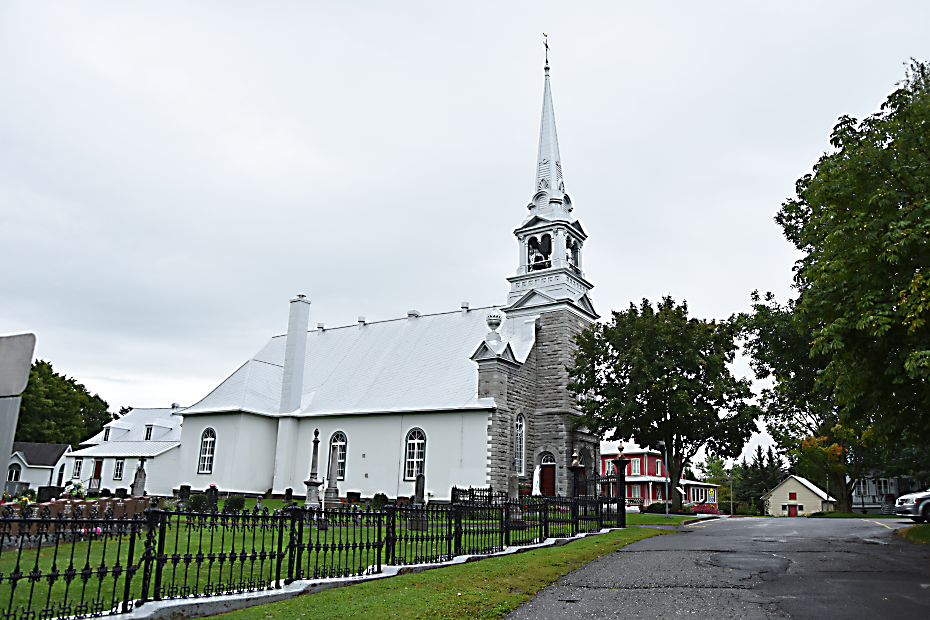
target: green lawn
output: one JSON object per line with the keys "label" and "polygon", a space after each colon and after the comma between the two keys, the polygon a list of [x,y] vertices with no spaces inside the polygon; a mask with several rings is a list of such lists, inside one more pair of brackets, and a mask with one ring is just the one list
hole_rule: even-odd
{"label": "green lawn", "polygon": [[627,525],[643,525],[647,524],[652,525],[677,525],[683,521],[695,518],[695,515],[682,516],[680,515],[669,515],[668,519],[664,514],[632,513],[627,513]]}
{"label": "green lawn", "polygon": [[920,544],[930,544],[930,524],[921,524],[902,529],[896,531],[898,534],[911,541]]}
{"label": "green lawn", "polygon": [[668,532],[661,530],[638,528],[628,528],[575,541],[560,547],[541,549],[413,574],[399,576],[326,591],[285,601],[263,605],[221,615],[222,620],[310,620],[363,618],[367,620],[429,618],[443,619],[474,618],[487,619],[500,618],[560,577],[601,556],[633,542]]}

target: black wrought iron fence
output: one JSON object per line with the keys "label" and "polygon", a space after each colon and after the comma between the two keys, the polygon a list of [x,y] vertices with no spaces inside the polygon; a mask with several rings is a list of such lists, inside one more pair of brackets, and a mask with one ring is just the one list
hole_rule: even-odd
{"label": "black wrought iron fence", "polygon": [[355,576],[381,573],[383,566],[443,562],[457,555],[494,553],[508,546],[526,545],[608,527],[622,527],[623,507],[615,497],[525,498],[510,502],[488,494],[479,501],[423,506],[387,506],[379,512],[352,507],[334,510],[293,506],[278,511],[198,512],[164,510],[148,500],[138,500],[132,511],[122,504],[64,505],[23,510],[7,505],[0,513],[0,620],[49,620],[67,617],[83,618],[125,613],[151,600],[196,598],[280,588],[291,581]]}

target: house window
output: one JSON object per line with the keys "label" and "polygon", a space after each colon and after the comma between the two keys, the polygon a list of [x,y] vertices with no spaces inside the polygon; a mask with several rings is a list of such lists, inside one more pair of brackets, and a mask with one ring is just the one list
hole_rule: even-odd
{"label": "house window", "polygon": [[792,492],[790,493],[789,494],[789,500],[796,500],[797,498],[797,493],[793,492]]}
{"label": "house window", "polygon": [[633,485],[632,488],[632,497],[636,498],[640,498],[641,496],[641,485]]}
{"label": "house window", "polygon": [[798,510],[799,512],[803,512],[804,510],[804,506],[802,505],[798,505]]}
{"label": "house window", "polygon": [[704,502],[706,499],[706,489],[702,487],[691,487],[691,500],[698,502]]}
{"label": "house window", "polygon": [[[332,435],[330,442],[330,460],[333,450],[333,446],[337,446],[337,480],[345,480],[347,448],[347,437],[343,432],[338,431]],[[328,464],[327,471],[329,466]]]}
{"label": "house window", "polygon": [[782,505],[782,511],[786,512],[788,508],[788,506],[786,505]]}
{"label": "house window", "polygon": [[111,428],[107,427],[104,430],[104,434],[103,441],[105,442],[109,440],[110,433],[110,429]]}
{"label": "house window", "polygon": [[124,459],[118,459],[115,461],[113,479],[116,480],[122,480],[124,464]]}
{"label": "house window", "polygon": [[406,443],[405,479],[410,480],[415,479],[417,475],[424,473],[425,449],[425,435],[421,429],[413,429],[407,434]]}
{"label": "house window", "polygon": [[72,474],[72,479],[79,479],[81,474],[82,463],[82,459],[75,459]]}
{"label": "house window", "polygon": [[208,474],[212,473],[215,449],[216,437],[215,431],[211,428],[207,428],[202,434],[200,454],[198,469],[198,474]]}
{"label": "house window", "polygon": [[525,431],[525,417],[521,414],[517,416],[515,427],[515,434],[514,432],[515,442],[514,451],[516,462],[516,469],[519,474],[524,474],[524,453]]}
{"label": "house window", "polygon": [[860,497],[868,495],[868,481],[864,479],[861,479],[856,482],[855,487],[855,494]]}
{"label": "house window", "polygon": [[631,475],[640,475],[640,461],[638,458],[631,461]]}
{"label": "house window", "polygon": [[660,459],[656,459],[656,476],[661,476],[663,475],[662,470],[662,462]]}
{"label": "house window", "polygon": [[62,486],[64,478],[65,472],[65,464],[62,464],[59,468],[58,475],[57,486]]}
{"label": "house window", "polygon": [[880,479],[877,481],[878,495],[887,495],[889,492],[889,485],[887,479]]}
{"label": "house window", "polygon": [[20,479],[21,471],[21,467],[18,463],[14,463],[9,466],[8,473],[8,481],[14,482],[18,482]]}
{"label": "house window", "polygon": [[147,440],[145,441],[151,440],[153,427],[152,425],[146,425],[145,428],[145,433],[144,440]]}
{"label": "house window", "polygon": [[663,493],[661,488],[657,488],[656,491],[656,499],[660,500],[664,499],[662,497],[662,493]]}

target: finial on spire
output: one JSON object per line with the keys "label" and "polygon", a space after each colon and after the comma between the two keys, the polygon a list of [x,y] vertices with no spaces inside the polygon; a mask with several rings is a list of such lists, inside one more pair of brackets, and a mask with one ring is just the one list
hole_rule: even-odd
{"label": "finial on spire", "polygon": [[544,37],[545,56],[545,60],[546,68],[548,68],[548,52],[549,48],[548,43],[548,36],[546,33],[542,33]]}

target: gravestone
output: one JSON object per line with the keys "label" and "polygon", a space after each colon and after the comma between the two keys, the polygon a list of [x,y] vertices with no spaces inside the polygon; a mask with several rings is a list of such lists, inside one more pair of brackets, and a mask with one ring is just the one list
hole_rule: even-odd
{"label": "gravestone", "polygon": [[63,490],[63,487],[55,486],[40,486],[37,490],[37,495],[36,499],[37,503],[45,503],[54,498],[58,498],[61,494]]}
{"label": "gravestone", "polygon": [[428,531],[428,516],[424,506],[425,494],[425,474],[419,473],[415,480],[415,486],[414,503],[407,519],[407,529],[411,531]]}
{"label": "gravestone", "polygon": [[335,443],[333,443],[330,459],[327,486],[324,495],[324,509],[337,509],[343,507],[339,499],[337,482],[338,478],[338,452],[339,446]]}
{"label": "gravestone", "polygon": [[146,474],[144,467],[145,462],[145,458],[141,457],[139,467],[136,471],[133,482],[131,485],[131,494],[134,496],[143,496],[145,492]]}
{"label": "gravestone", "polygon": [[256,507],[255,507],[257,511],[261,511],[262,510],[263,498],[264,497],[260,496],[256,499]]}
{"label": "gravestone", "polygon": [[127,489],[125,488],[118,488],[114,491],[116,491],[116,497],[122,499],[126,499],[128,496]]}
{"label": "gravestone", "polygon": [[314,433],[311,468],[309,479],[305,483],[307,490],[304,508],[318,508],[320,504],[319,489],[323,482],[318,479],[318,457],[319,429],[315,429]]}
{"label": "gravestone", "polygon": [[181,485],[179,489],[179,500],[186,503],[189,499],[191,494],[191,489],[190,485]]}
{"label": "gravestone", "polygon": [[284,503],[287,504],[291,503],[293,500],[293,489],[289,487],[285,489],[284,499]]}
{"label": "gravestone", "polygon": [[216,511],[218,507],[218,489],[215,485],[210,485],[207,489],[205,494],[207,498],[207,502],[205,507],[205,511]]}
{"label": "gravestone", "polygon": [[349,503],[360,503],[361,499],[361,492],[346,492],[346,501]]}

